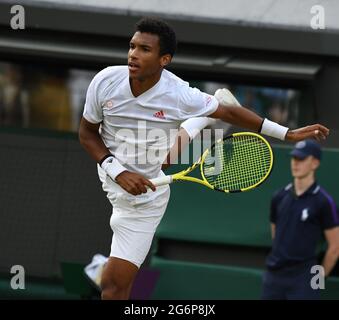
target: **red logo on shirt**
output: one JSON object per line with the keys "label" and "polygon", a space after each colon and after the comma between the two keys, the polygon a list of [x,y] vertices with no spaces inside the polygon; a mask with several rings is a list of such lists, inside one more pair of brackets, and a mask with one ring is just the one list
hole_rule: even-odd
{"label": "red logo on shirt", "polygon": [[153,114],[153,116],[158,118],[165,119],[165,115],[162,109],[161,111],[159,111]]}
{"label": "red logo on shirt", "polygon": [[206,100],[206,106],[208,106],[212,99],[211,96],[208,96]]}

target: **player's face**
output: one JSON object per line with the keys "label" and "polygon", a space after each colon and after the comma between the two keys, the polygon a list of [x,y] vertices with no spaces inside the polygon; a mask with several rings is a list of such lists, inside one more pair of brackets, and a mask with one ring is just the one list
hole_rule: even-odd
{"label": "player's face", "polygon": [[135,33],[130,42],[130,48],[128,52],[128,62],[129,74],[130,78],[135,79],[142,81],[148,78],[159,76],[163,67],[168,64],[170,59],[170,55],[160,56],[159,36],[148,33],[142,33],[138,31]]}
{"label": "player's face", "polygon": [[299,159],[295,157],[292,157],[291,162],[291,168],[292,176],[295,178],[301,179],[314,174],[314,171],[318,168],[319,164],[319,160],[313,157],[313,156],[309,156],[304,159]]}

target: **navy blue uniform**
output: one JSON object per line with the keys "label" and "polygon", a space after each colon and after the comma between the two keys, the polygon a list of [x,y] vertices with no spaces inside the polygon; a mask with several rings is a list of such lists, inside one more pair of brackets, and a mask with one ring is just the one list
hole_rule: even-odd
{"label": "navy blue uniform", "polygon": [[323,235],[323,230],[339,226],[339,221],[338,210],[332,197],[322,188],[315,182],[309,189],[299,196],[296,195],[292,183],[280,190],[273,196],[271,204],[270,219],[271,223],[275,224],[276,228],[271,252],[266,261],[267,271],[264,276],[264,282],[262,299],[315,299],[319,298],[319,290],[313,290],[310,284],[311,278],[315,275],[310,272],[311,267],[317,264],[316,255],[316,248]]}

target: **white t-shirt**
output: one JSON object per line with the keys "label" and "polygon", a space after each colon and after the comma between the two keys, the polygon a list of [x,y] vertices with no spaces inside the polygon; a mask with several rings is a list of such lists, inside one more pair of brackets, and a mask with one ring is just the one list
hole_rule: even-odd
{"label": "white t-shirt", "polygon": [[196,88],[191,88],[189,84],[167,70],[163,70],[160,80],[151,88],[137,97],[133,96],[129,81],[129,72],[127,66],[113,66],[100,71],[93,79],[88,88],[83,116],[88,121],[92,123],[101,123],[100,132],[103,141],[108,149],[121,163],[127,170],[139,173],[150,179],[158,176],[163,162],[170,148],[174,142],[176,134],[181,122],[192,117],[206,116],[214,112],[218,106],[218,102],[214,96],[202,92]]}

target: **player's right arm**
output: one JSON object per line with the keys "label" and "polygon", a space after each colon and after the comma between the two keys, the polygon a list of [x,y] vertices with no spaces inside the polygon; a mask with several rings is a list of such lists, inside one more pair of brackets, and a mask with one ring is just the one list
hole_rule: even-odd
{"label": "player's right arm", "polygon": [[100,123],[94,124],[88,121],[83,117],[82,118],[80,123],[79,132],[79,139],[81,144],[84,148],[98,164],[106,155],[110,153],[109,151],[103,142],[100,136],[99,131]]}
{"label": "player's right arm", "polygon": [[79,139],[81,144],[90,155],[105,171],[109,175],[113,181],[117,182],[122,188],[133,195],[137,195],[148,192],[146,186],[149,186],[155,192],[155,187],[150,181],[139,174],[126,170],[111,154],[103,142],[99,133],[100,124],[92,124],[83,117],[81,120],[79,131]]}

